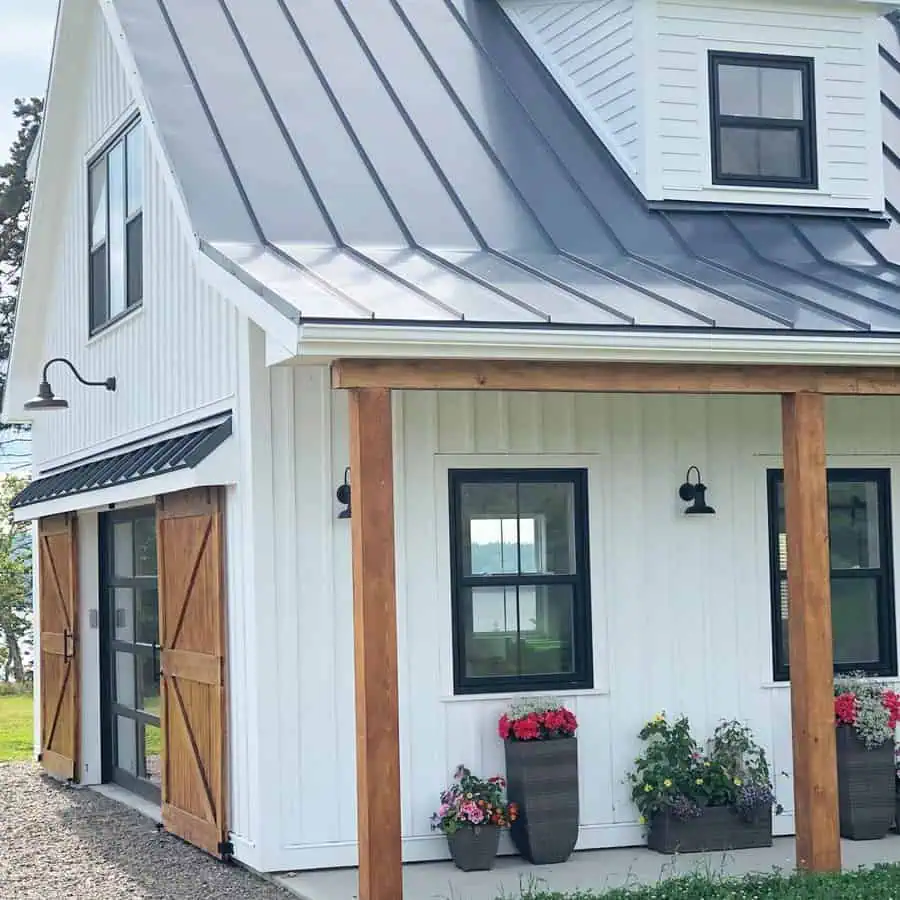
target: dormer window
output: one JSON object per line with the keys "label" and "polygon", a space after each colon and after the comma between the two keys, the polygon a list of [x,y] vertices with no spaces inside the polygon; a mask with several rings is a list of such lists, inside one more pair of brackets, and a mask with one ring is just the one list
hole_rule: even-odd
{"label": "dormer window", "polygon": [[712,178],[715,185],[817,189],[814,95],[814,61],[808,58],[711,52],[709,56],[712,141]]}

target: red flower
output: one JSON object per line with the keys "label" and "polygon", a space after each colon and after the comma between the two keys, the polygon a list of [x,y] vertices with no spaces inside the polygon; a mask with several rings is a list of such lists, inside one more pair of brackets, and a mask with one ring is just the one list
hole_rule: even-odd
{"label": "red flower", "polygon": [[891,690],[885,690],[882,699],[883,704],[889,713],[889,726],[893,731],[900,720],[900,694]]}
{"label": "red flower", "polygon": [[836,697],[834,702],[835,714],[835,719],[837,724],[853,725],[856,721],[856,696],[852,693],[845,693]]}
{"label": "red flower", "polygon": [[507,715],[503,714],[499,721],[498,729],[499,735],[502,740],[506,740],[509,738],[511,730],[511,723]]}
{"label": "red flower", "polygon": [[536,715],[532,714],[524,718],[516,720],[512,726],[512,732],[516,739],[521,741],[532,740],[537,740],[540,736],[540,727]]}

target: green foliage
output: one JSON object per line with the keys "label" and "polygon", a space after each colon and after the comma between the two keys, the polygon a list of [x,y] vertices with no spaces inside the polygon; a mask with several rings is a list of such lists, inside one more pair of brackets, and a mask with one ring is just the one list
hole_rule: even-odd
{"label": "green foliage", "polygon": [[881,865],[871,869],[839,874],[813,875],[796,874],[788,877],[777,874],[747,877],[742,879],[713,877],[702,875],[668,879],[647,887],[624,888],[605,892],[584,890],[567,893],[528,889],[521,893],[520,900],[895,900],[900,894],[900,865]]}
{"label": "green foliage", "polygon": [[654,814],[668,810],[683,820],[699,816],[705,807],[735,806],[741,814],[751,818],[761,813],[768,814],[774,802],[768,764],[763,750],[755,741],[749,728],[736,721],[724,722],[718,726],[706,752],[702,752],[691,733],[689,721],[684,716],[670,723],[663,713],[656,716],[642,728],[639,736],[646,746],[644,752],[635,759],[635,767],[627,776],[632,788],[632,798],[646,824]]}
{"label": "green foliage", "polygon": [[33,699],[31,694],[24,693],[5,696],[0,692],[0,763],[7,762],[23,761],[33,758]]}
{"label": "green foliage", "polygon": [[27,681],[28,673],[22,655],[23,644],[30,641],[32,597],[32,559],[30,535],[27,524],[14,522],[10,505],[12,498],[27,485],[27,480],[17,475],[0,476],[0,643],[4,651],[0,660],[0,680],[7,681],[11,678],[20,683]]}

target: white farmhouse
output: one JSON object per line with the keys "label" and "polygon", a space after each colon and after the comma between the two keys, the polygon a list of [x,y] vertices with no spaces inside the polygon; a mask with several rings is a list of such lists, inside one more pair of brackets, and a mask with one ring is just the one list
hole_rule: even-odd
{"label": "white farmhouse", "polygon": [[[400,862],[444,858],[447,844],[429,829],[437,795],[459,762],[487,775],[504,768],[496,720],[512,698],[532,693],[563,697],[579,717],[581,849],[634,845],[645,839],[624,781],[642,723],[660,709],[688,715],[700,734],[726,716],[749,721],[779,772],[777,834],[797,833],[801,865],[825,870],[838,864],[831,669],[898,675],[897,561],[900,553],[900,213],[900,37],[888,3],[852,0],[62,0],[21,296],[3,417],[33,423],[34,481],[16,502],[39,540],[39,754],[49,772],[85,784],[113,782],[160,805],[167,828],[211,852],[265,872],[360,865],[362,900],[400,900]],[[680,485],[703,483],[706,505],[680,499]]]}

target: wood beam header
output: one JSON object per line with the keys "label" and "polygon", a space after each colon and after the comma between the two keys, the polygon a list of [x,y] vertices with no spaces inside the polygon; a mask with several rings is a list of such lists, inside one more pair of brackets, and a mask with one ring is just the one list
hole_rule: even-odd
{"label": "wood beam header", "polygon": [[422,359],[418,360],[340,359],[332,363],[332,386],[337,389],[373,388],[407,390],[478,390],[634,393],[749,394],[819,393],[829,395],[900,395],[900,367],[878,367],[770,365],[678,364],[611,362],[562,362],[501,360]]}

